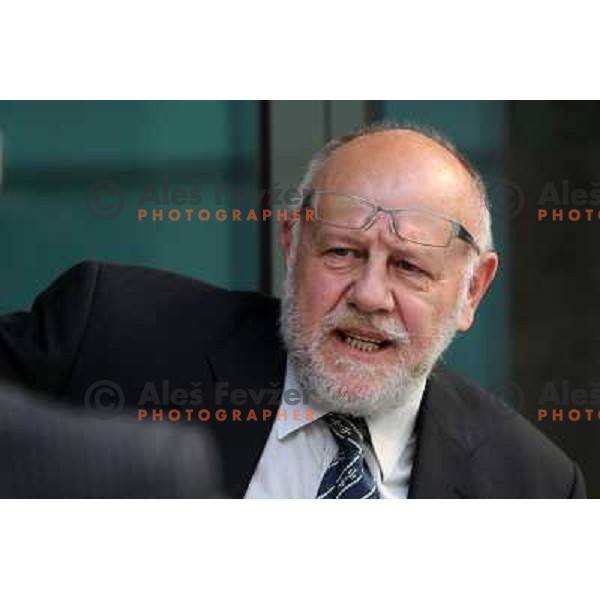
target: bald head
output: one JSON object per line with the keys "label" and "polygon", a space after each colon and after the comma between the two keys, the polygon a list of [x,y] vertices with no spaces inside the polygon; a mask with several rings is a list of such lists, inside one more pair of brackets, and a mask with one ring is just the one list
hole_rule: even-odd
{"label": "bald head", "polygon": [[480,245],[485,249],[492,249],[490,217],[485,195],[485,189],[481,178],[467,160],[448,142],[435,134],[422,132],[412,128],[384,127],[379,126],[330,141],[312,160],[302,183],[302,192],[309,188],[347,193],[364,197],[382,206],[414,208],[436,212],[458,221],[471,231]]}

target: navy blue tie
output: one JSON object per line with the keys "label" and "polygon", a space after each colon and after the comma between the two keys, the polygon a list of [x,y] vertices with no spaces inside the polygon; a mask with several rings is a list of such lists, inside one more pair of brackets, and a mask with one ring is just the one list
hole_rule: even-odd
{"label": "navy blue tie", "polygon": [[342,414],[330,413],[323,417],[327,423],[338,445],[338,452],[325,473],[318,490],[317,499],[361,499],[365,498],[374,499],[380,499],[379,491],[364,459],[364,444],[368,437],[367,423],[363,419]]}

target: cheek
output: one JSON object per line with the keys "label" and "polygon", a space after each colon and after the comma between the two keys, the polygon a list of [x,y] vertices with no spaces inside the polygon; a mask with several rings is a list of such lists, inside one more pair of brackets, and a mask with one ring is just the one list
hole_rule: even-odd
{"label": "cheek", "polygon": [[409,295],[402,295],[397,302],[402,319],[404,325],[410,334],[419,337],[422,333],[427,323],[430,319],[431,309],[427,304]]}
{"label": "cheek", "polygon": [[444,304],[440,295],[429,292],[426,294],[420,294],[408,290],[404,293],[398,292],[395,299],[404,325],[415,341],[428,338],[440,320],[443,314],[442,307]]}
{"label": "cheek", "polygon": [[297,306],[306,327],[312,329],[317,327],[321,319],[335,309],[344,295],[344,284],[339,277],[335,277],[326,271],[323,266],[312,260],[298,262],[296,274],[296,290]]}

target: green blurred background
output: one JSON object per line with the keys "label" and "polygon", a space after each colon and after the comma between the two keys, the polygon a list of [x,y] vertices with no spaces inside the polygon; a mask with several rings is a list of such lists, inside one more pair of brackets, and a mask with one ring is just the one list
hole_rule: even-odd
{"label": "green blurred background", "polygon": [[[28,305],[37,292],[69,265],[86,258],[145,265],[174,270],[237,288],[254,288],[257,281],[257,263],[247,249],[257,245],[258,226],[251,223],[235,228],[208,223],[136,222],[136,209],[144,186],[168,184],[170,188],[200,186],[205,195],[204,204],[211,205],[216,189],[252,192],[258,187],[257,172],[258,156],[256,127],[257,105],[251,102],[0,102],[0,128],[4,137],[4,187],[0,233],[4,285],[0,297],[0,311],[7,312]],[[123,192],[125,207],[118,217],[108,220],[95,219],[86,208],[86,191],[96,182],[106,180],[116,183]]]}

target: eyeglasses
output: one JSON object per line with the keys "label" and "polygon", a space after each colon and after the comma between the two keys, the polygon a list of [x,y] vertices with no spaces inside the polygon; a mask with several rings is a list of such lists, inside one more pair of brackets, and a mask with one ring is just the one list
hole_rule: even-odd
{"label": "eyeglasses", "polygon": [[425,246],[444,248],[448,246],[454,238],[459,238],[474,248],[481,255],[481,250],[471,233],[459,222],[440,215],[415,209],[391,209],[385,208],[359,197],[331,192],[310,190],[304,195],[303,206],[313,208],[315,220],[337,227],[354,230],[368,229],[380,212],[389,215],[394,233],[401,239]]}

